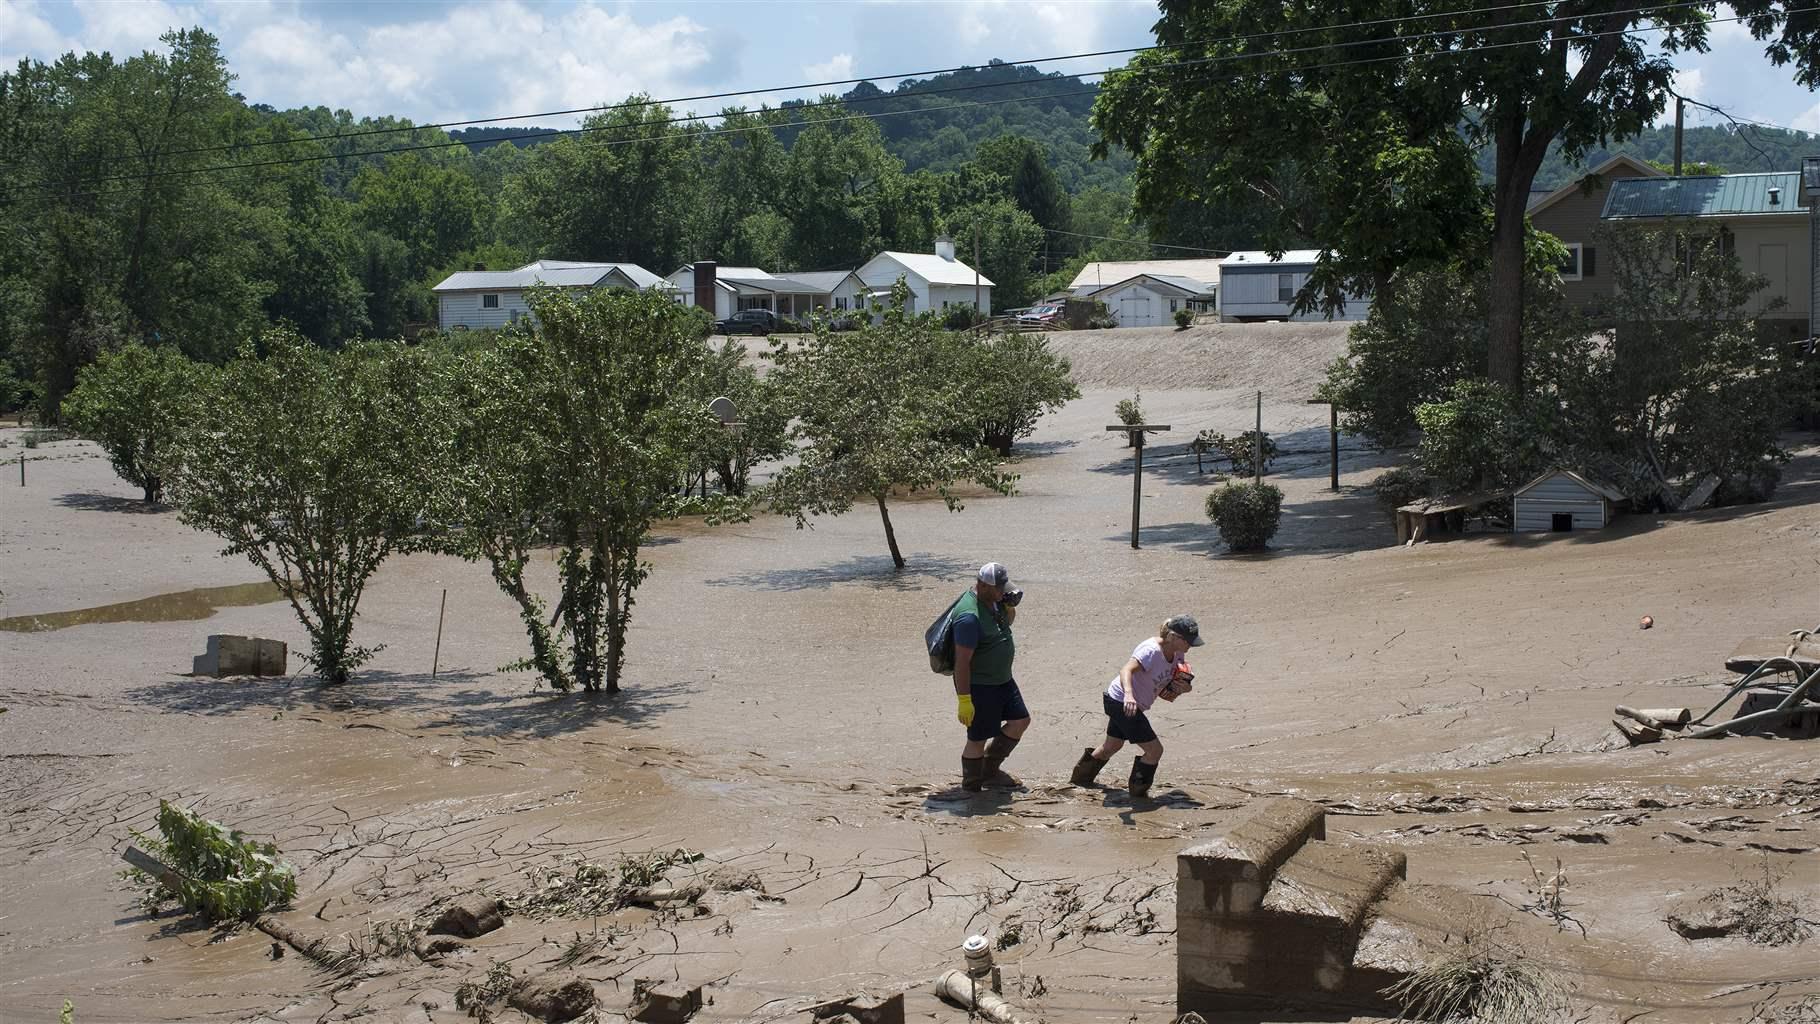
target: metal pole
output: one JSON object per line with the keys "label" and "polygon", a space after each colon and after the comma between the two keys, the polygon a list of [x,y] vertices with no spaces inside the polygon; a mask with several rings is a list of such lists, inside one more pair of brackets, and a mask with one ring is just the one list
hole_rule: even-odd
{"label": "metal pole", "polygon": [[439,668],[440,642],[443,630],[444,616],[446,609],[446,601],[447,589],[443,588],[441,596],[441,603],[439,610],[438,626],[433,657],[432,678],[436,678]]}
{"label": "metal pole", "polygon": [[1330,405],[1330,489],[1336,491],[1340,490],[1339,479],[1339,453],[1338,446],[1337,405]]}
{"label": "metal pole", "polygon": [[1685,102],[1681,97],[1677,97],[1673,152],[1673,172],[1676,177],[1681,176],[1683,169],[1683,122]]}
{"label": "metal pole", "polygon": [[1262,446],[1263,435],[1261,425],[1261,390],[1257,392],[1256,421],[1256,426],[1254,434],[1254,484],[1261,484],[1262,469],[1263,465]]}
{"label": "metal pole", "polygon": [[1133,549],[1139,549],[1139,531],[1141,500],[1141,481],[1145,433],[1141,428],[1131,432],[1134,441],[1135,453],[1134,482],[1131,535],[1131,545]]}

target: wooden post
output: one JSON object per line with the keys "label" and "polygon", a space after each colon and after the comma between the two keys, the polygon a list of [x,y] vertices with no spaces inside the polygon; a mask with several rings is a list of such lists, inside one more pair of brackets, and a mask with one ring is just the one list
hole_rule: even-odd
{"label": "wooden post", "polygon": [[25,455],[22,453],[19,460],[20,468],[20,485],[22,488],[26,486],[26,469],[25,465],[26,459]]}
{"label": "wooden post", "polygon": [[1337,406],[1330,404],[1330,489],[1337,492],[1340,488],[1339,479],[1339,464],[1337,410]]}
{"label": "wooden post", "polygon": [[1261,389],[1257,394],[1256,428],[1254,434],[1254,485],[1261,484],[1263,462],[1262,447],[1263,434],[1261,424]]}
{"label": "wooden post", "polygon": [[1143,452],[1145,445],[1145,435],[1149,432],[1165,432],[1171,428],[1167,425],[1117,424],[1105,427],[1108,432],[1125,432],[1134,450],[1134,461],[1131,542],[1132,549],[1139,549],[1139,534],[1141,515]]}
{"label": "wooden post", "polygon": [[440,642],[443,630],[447,590],[443,587],[439,612],[438,625],[433,658],[432,675],[433,679],[437,677],[439,666]]}
{"label": "wooden post", "polygon": [[1131,545],[1134,550],[1139,548],[1139,533],[1141,498],[1141,484],[1144,448],[1144,431],[1132,431],[1135,459],[1133,479],[1134,483],[1132,510]]}

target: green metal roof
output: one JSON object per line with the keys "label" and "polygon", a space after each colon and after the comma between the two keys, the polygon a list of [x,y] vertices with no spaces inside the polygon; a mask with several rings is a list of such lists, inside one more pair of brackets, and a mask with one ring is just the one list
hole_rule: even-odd
{"label": "green metal roof", "polygon": [[[1620,179],[1612,182],[1601,219],[1703,217],[1778,214],[1801,215],[1801,172],[1776,172],[1711,176],[1694,176]],[[1771,203],[1771,192],[1778,189],[1777,202]]]}

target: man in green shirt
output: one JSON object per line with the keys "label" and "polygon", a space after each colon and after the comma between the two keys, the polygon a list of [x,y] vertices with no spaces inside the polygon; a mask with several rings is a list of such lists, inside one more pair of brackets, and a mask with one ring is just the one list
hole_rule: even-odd
{"label": "man in green shirt", "polygon": [[990,562],[980,568],[974,588],[959,600],[950,616],[955,648],[954,677],[958,708],[957,716],[967,732],[962,758],[962,786],[969,791],[980,791],[987,785],[1011,789],[1020,783],[1001,767],[1030,724],[1030,717],[1012,672],[1015,646],[1011,628],[1022,593],[1009,585],[1008,570],[1000,563]]}

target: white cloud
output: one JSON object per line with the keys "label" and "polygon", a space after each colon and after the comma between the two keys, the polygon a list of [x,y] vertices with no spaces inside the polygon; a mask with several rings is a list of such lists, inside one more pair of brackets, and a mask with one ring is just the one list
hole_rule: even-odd
{"label": "white cloud", "polygon": [[856,76],[855,61],[852,55],[847,53],[838,53],[824,63],[804,65],[802,71],[805,80],[815,82],[848,80]]}
{"label": "white cloud", "polygon": [[175,5],[158,0],[124,3],[105,0],[75,0],[73,7],[81,22],[81,45],[90,50],[107,50],[118,60],[124,60],[148,50],[162,50],[159,37],[169,30],[206,25],[204,16],[198,8],[185,5]]}
{"label": "white cloud", "polygon": [[35,0],[20,0],[16,2],[0,3],[0,70],[10,71],[21,58],[29,57],[48,63],[65,53],[78,48],[76,41],[65,37],[52,25],[46,13]]}

